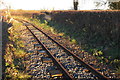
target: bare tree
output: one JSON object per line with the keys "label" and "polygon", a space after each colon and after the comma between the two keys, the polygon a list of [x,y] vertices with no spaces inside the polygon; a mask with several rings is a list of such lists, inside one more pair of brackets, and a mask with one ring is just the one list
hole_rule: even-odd
{"label": "bare tree", "polygon": [[101,0],[94,2],[97,9],[102,6],[105,6],[107,3],[107,1]]}

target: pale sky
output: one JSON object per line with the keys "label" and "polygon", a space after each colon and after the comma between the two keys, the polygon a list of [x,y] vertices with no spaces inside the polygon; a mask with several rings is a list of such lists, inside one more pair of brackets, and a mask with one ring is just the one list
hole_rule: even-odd
{"label": "pale sky", "polygon": [[[66,10],[74,8],[73,7],[73,0],[1,0],[8,4],[11,5],[12,10],[13,9],[18,9],[33,10],[39,10],[43,9],[54,10],[52,9],[57,10]],[[78,7],[79,5],[79,10],[86,10],[95,9],[95,6],[94,1],[97,1],[95,0],[79,0],[79,4]],[[105,8],[103,9],[107,8],[104,6],[100,8]]]}

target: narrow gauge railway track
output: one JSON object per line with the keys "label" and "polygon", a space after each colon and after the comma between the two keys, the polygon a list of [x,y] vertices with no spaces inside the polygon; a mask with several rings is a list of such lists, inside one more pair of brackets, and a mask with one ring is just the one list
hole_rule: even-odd
{"label": "narrow gauge railway track", "polygon": [[[81,59],[73,53],[66,48],[60,44],[55,40],[53,39],[41,30],[36,27],[32,24],[26,21],[21,20],[23,21],[18,20],[20,21],[20,22],[29,24],[31,26],[26,25],[27,28],[38,42],[38,43],[42,45],[43,48],[47,51],[48,55],[50,55],[53,60],[54,64],[55,62],[59,68],[66,78],[66,79],[70,80],[77,79],[90,79],[94,80],[96,79],[105,80],[109,80],[109,78],[108,78],[102,74],[98,71],[88,64],[87,64]],[[89,70],[91,72],[82,72],[85,70]],[[77,78],[76,76],[77,74]],[[79,78],[78,76],[79,74]]]}

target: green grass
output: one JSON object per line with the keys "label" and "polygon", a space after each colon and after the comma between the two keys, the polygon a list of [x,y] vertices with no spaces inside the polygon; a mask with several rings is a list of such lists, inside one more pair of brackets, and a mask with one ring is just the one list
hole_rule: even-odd
{"label": "green grass", "polygon": [[116,69],[116,73],[120,73],[120,66]]}
{"label": "green grass", "polygon": [[[113,40],[108,39],[112,37],[111,36],[107,36],[100,33],[102,31],[97,31],[96,29],[95,33],[91,32],[89,28],[89,26],[84,25],[83,28],[78,29],[80,28],[75,29],[73,26],[75,25],[63,24],[65,23],[61,24],[54,22],[56,21],[51,21],[47,24],[52,27],[53,27],[54,30],[58,33],[64,33],[64,36],[69,36],[70,38],[71,43],[75,43],[80,45],[82,49],[86,50],[87,51],[95,56],[100,60],[100,62],[111,65],[115,68],[118,68],[115,66],[120,66],[117,61],[113,61],[117,59],[120,60],[120,50],[118,49],[119,47],[117,41],[114,41],[117,39]],[[102,30],[101,27],[100,30]],[[40,21],[43,22],[45,21]],[[115,65],[112,65],[113,64]]]}
{"label": "green grass", "polygon": [[25,70],[25,67],[23,63],[24,59],[24,57],[26,54],[26,53],[23,48],[24,48],[25,45],[24,44],[20,36],[21,36],[22,32],[21,34],[20,29],[22,25],[21,23],[12,22],[13,24],[13,25],[9,31],[8,31],[10,35],[9,37],[8,35],[9,41],[8,43],[7,41],[6,51],[5,49],[6,53],[4,56],[6,69],[5,74],[6,72],[5,80],[11,79],[12,80],[26,80],[31,77],[31,76],[27,74],[24,70]]}
{"label": "green grass", "polygon": [[[55,22],[52,21],[48,23],[49,22],[42,20],[41,22],[40,19],[25,18],[27,19],[25,20],[28,20],[33,23],[39,27],[40,27],[46,30],[50,30],[52,33],[60,35],[62,34],[63,37],[69,37],[69,39],[71,42],[72,43],[78,44],[82,47],[81,48],[91,53],[95,56],[103,63],[105,62],[106,65],[106,63],[110,65],[111,65],[116,68],[118,67],[115,66],[120,66],[118,63],[120,61],[116,61],[116,59],[120,60],[120,51],[117,46],[119,44],[115,44],[117,43],[113,41],[115,40],[111,41],[110,41],[108,37],[102,36],[101,37],[101,32],[100,34],[98,30],[98,33],[91,33],[91,31],[90,31],[88,26],[84,25],[83,24],[83,28],[79,29],[75,29],[72,24],[72,28],[71,29],[71,25],[63,24],[59,24]],[[119,69],[115,69],[117,70]],[[115,65],[112,65],[113,64]]]}

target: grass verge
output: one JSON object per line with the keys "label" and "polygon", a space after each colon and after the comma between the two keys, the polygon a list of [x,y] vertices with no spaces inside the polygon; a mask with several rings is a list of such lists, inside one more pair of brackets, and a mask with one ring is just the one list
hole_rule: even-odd
{"label": "grass verge", "polygon": [[5,75],[5,80],[10,80],[8,79],[13,80],[28,80],[31,76],[26,73],[25,71],[24,58],[26,54],[25,50],[24,49],[24,43],[21,39],[20,34],[21,36],[20,28],[22,25],[21,23],[17,23],[13,21],[13,25],[12,23],[13,26],[8,29],[9,37],[8,35],[9,41],[7,43],[5,52],[6,52],[4,56],[6,69],[5,71],[6,77]]}

